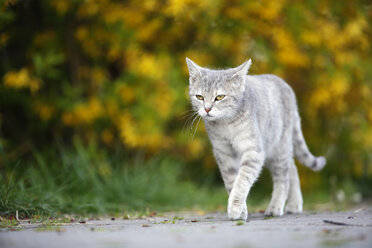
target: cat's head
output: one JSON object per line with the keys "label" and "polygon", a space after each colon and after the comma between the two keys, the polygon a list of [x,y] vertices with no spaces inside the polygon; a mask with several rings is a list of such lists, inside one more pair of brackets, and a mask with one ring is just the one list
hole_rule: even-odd
{"label": "cat's head", "polygon": [[247,61],[238,67],[224,70],[213,70],[199,66],[194,62],[187,58],[186,61],[189,71],[189,93],[192,105],[195,111],[205,120],[210,121],[214,121],[223,119],[227,120],[235,116],[239,110],[244,97],[245,85],[245,77],[251,64],[251,60]]}

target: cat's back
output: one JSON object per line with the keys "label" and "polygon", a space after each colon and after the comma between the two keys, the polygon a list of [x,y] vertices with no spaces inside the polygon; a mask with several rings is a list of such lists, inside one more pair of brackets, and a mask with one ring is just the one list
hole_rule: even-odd
{"label": "cat's back", "polygon": [[247,87],[253,89],[261,100],[265,101],[272,104],[276,105],[280,102],[282,102],[286,105],[296,105],[295,95],[291,87],[281,78],[275,75],[271,74],[262,74],[260,75],[247,75],[246,79],[246,83]]}
{"label": "cat's back", "polygon": [[247,82],[247,84],[254,87],[254,88],[266,90],[266,91],[270,90],[289,91],[293,92],[292,88],[281,78],[273,74],[261,74],[259,75],[248,75],[246,76]]}
{"label": "cat's back", "polygon": [[262,75],[248,75],[246,78],[246,91],[255,96],[252,100],[254,103],[256,116],[258,121],[259,127],[263,135],[265,150],[269,153],[271,152],[271,148],[280,143],[282,137],[282,133],[287,129],[288,123],[292,122],[294,115],[296,112],[297,106],[295,96],[292,89],[284,80],[277,76],[270,74],[264,74]]}

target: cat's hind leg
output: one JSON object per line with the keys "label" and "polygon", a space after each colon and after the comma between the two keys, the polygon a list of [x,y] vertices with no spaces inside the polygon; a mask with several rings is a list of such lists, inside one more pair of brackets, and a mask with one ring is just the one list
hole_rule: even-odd
{"label": "cat's hind leg", "polygon": [[273,181],[273,188],[272,197],[269,205],[266,211],[265,210],[265,215],[270,216],[282,216],[284,211],[284,206],[287,199],[289,187],[289,173],[290,157],[285,157],[283,158],[277,159],[269,164],[268,167],[271,173]]}
{"label": "cat's hind leg", "polygon": [[303,198],[302,196],[300,182],[297,170],[297,168],[292,158],[291,164],[289,168],[289,190],[287,204],[285,209],[287,213],[300,213],[302,212],[303,204]]}

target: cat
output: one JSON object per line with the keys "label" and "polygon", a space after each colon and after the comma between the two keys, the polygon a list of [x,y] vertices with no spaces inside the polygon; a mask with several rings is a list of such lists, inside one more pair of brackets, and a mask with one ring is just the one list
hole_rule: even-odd
{"label": "cat", "polygon": [[315,171],[321,170],[326,165],[326,160],[323,156],[315,157],[310,153],[303,136],[295,95],[290,86],[283,80],[277,76],[269,74],[257,75],[246,75],[251,65],[251,59],[236,68],[217,70],[201,67],[191,60],[186,58],[189,74],[189,94],[193,108],[203,120],[213,148],[213,152],[229,196],[227,210],[228,218],[233,220],[240,219],[246,220],[248,216],[246,201],[249,192],[253,184],[258,178],[263,166],[267,167],[271,173],[273,180],[273,189],[271,201],[264,215],[275,216],[282,216],[284,212],[284,207],[287,200],[285,211],[289,213],[301,213],[303,208],[303,201],[297,169],[294,160],[294,156],[303,164]]}

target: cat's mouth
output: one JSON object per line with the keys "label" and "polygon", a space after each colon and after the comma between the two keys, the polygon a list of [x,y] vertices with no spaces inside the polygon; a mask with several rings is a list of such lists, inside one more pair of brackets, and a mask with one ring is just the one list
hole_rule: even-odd
{"label": "cat's mouth", "polygon": [[214,119],[215,117],[215,116],[208,113],[205,115],[205,118],[210,119]]}

